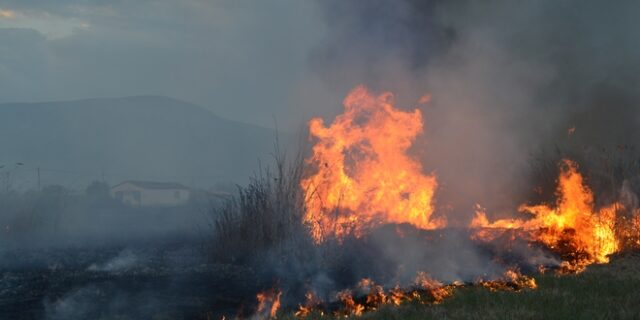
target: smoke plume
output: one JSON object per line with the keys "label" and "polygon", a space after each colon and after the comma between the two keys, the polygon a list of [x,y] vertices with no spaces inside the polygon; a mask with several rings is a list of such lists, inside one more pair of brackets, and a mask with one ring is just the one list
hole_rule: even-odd
{"label": "smoke plume", "polygon": [[586,149],[615,151],[616,146],[632,144],[640,137],[638,105],[640,96],[635,89],[639,83],[640,51],[639,23],[636,18],[640,4],[631,0],[613,4],[596,1],[541,1],[522,3],[507,1],[361,1],[323,1],[322,5],[329,32],[310,60],[319,74],[334,90],[342,92],[359,83],[398,94],[399,105],[412,106],[424,93],[430,93],[434,99],[424,108],[426,129],[420,145],[415,148],[425,165],[425,170],[435,170],[441,185],[437,197],[443,207],[455,204],[453,215],[470,215],[473,204],[480,203],[491,211],[507,213],[531,195],[531,159],[556,159],[555,150],[580,156]]}

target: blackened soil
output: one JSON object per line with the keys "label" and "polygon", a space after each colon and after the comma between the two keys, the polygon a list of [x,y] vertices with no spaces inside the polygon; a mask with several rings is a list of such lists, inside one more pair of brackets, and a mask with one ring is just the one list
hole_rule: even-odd
{"label": "blackened soil", "polygon": [[251,269],[235,266],[207,263],[206,252],[195,242],[181,240],[176,242],[150,243],[122,246],[109,246],[89,248],[39,249],[16,249],[0,252],[0,319],[219,319],[222,314],[235,314],[255,300],[255,294],[263,286]]}

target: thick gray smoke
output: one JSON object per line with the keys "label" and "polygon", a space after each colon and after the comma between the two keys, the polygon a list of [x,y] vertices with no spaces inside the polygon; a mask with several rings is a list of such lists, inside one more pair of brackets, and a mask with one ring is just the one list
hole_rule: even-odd
{"label": "thick gray smoke", "polygon": [[[494,212],[508,214],[531,193],[533,186],[529,178],[532,159],[547,158],[558,148],[562,154],[574,154],[585,149],[612,150],[621,145],[634,143],[640,138],[637,88],[640,78],[639,3],[634,1],[607,3],[599,1],[539,1],[526,3],[509,1],[361,1],[323,1],[329,31],[325,43],[316,50],[311,60],[318,71],[337,91],[344,92],[357,83],[397,93],[400,105],[411,108],[423,93],[432,93],[432,103],[424,107],[426,133],[415,149],[423,159],[425,170],[437,172],[441,185],[438,198],[441,206],[454,205],[454,215],[470,216],[473,203],[480,203]],[[569,128],[575,128],[575,133],[568,135]]]}

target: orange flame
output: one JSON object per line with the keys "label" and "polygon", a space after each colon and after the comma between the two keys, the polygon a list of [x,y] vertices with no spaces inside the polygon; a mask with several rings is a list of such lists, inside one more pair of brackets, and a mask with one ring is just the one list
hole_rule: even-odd
{"label": "orange flame", "polygon": [[310,121],[310,136],[318,140],[308,161],[317,168],[317,172],[302,181],[301,185],[308,194],[308,201],[304,220],[309,226],[313,237],[318,243],[331,236],[340,238],[348,234],[361,235],[369,228],[386,223],[408,223],[423,229],[434,229],[445,225],[445,220],[433,218],[433,197],[437,184],[435,176],[423,174],[421,164],[406,154],[416,136],[423,131],[421,111],[405,112],[395,108],[392,93],[386,92],[376,96],[363,86],[359,86],[349,93],[344,102],[345,111],[327,128],[321,118],[315,118]]}
{"label": "orange flame", "polygon": [[[332,314],[337,317],[362,316],[365,312],[374,311],[385,305],[398,306],[407,303],[438,304],[454,294],[454,290],[466,286],[459,281],[455,281],[450,284],[446,285],[432,278],[426,272],[418,272],[412,288],[404,289],[397,285],[386,292],[382,286],[367,278],[362,279],[356,286],[356,297],[353,290],[347,289],[341,291],[336,294],[336,298],[341,304],[340,308],[335,310]],[[527,289],[534,289],[538,286],[533,278],[523,275],[516,269],[508,269],[502,277],[493,281],[478,280],[473,284],[487,288],[492,291],[519,291]],[[305,305],[300,305],[294,315],[299,318],[309,317],[313,311],[317,312],[320,316],[324,315],[322,303],[312,292],[307,292]]]}
{"label": "orange flame", "polygon": [[365,278],[360,281],[358,285],[359,288],[368,291],[366,298],[366,304],[376,307],[383,304],[387,303],[387,297],[382,286],[375,284],[371,279]]}
{"label": "orange flame", "polygon": [[477,283],[493,292],[501,290],[504,291],[520,291],[526,289],[537,289],[537,284],[535,279],[522,274],[516,269],[508,269],[503,275],[501,279],[490,281],[485,281],[481,280]]}
{"label": "orange flame", "polygon": [[277,311],[280,307],[280,298],[283,292],[278,290],[276,291],[267,291],[258,293],[256,296],[258,303],[257,313],[259,314],[268,312],[268,318],[276,318]]}
{"label": "orange flame", "polygon": [[577,165],[569,160],[563,160],[560,173],[557,192],[558,198],[556,204],[552,207],[545,205],[521,205],[518,211],[531,213],[534,217],[526,221],[515,219],[503,219],[490,223],[482,211],[477,212],[471,224],[472,228],[499,228],[512,229],[521,228],[529,232],[534,239],[543,243],[553,250],[573,255],[568,267],[574,271],[579,271],[585,266],[592,263],[608,263],[608,255],[618,251],[618,242],[616,238],[614,227],[616,219],[616,210],[622,206],[616,203],[596,211],[594,207],[593,193],[585,184],[582,176],[577,170]]}
{"label": "orange flame", "polygon": [[337,298],[343,303],[344,307],[344,311],[343,311],[345,315],[350,315],[361,316],[366,308],[363,305],[356,302],[354,300],[350,290],[343,290],[337,294]]}
{"label": "orange flame", "polygon": [[[302,318],[309,316],[314,309],[318,309],[318,308],[321,303],[321,300],[312,292],[310,291],[305,294],[306,301],[304,305],[299,305],[299,309],[293,314],[297,317]],[[319,315],[323,315],[322,311]]]}
{"label": "orange flame", "polygon": [[446,298],[452,295],[454,286],[445,286],[440,282],[431,278],[427,273],[423,272],[419,272],[414,282],[422,289],[428,292],[433,300],[433,303],[437,304],[441,302]]}

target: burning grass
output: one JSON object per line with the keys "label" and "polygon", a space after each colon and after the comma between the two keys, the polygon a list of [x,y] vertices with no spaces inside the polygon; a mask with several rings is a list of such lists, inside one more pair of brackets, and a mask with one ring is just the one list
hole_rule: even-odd
{"label": "burning grass", "polygon": [[[404,320],[419,319],[529,319],[533,318],[556,319],[634,319],[640,312],[640,307],[637,303],[640,299],[640,293],[637,289],[640,285],[640,252],[634,252],[615,256],[610,264],[590,266],[584,273],[560,276],[553,273],[538,274],[535,278],[538,287],[534,290],[524,290],[517,292],[498,290],[488,290],[480,286],[468,286],[456,288],[454,294],[437,304],[425,304],[418,301],[407,302],[399,306],[385,305],[375,311],[363,314],[361,319],[400,319]],[[309,314],[305,319],[327,319],[332,317],[326,315],[322,316],[318,312]],[[280,319],[295,319],[296,317],[290,314],[282,314]]]}
{"label": "burning grass", "polygon": [[[420,163],[405,153],[423,128],[420,111],[404,112],[395,107],[391,93],[375,95],[363,87],[358,87],[345,98],[345,112],[327,127],[317,118],[310,122],[310,133],[316,143],[307,162],[286,163],[283,157],[277,157],[275,175],[270,171],[261,172],[246,188],[240,188],[240,196],[217,212],[214,258],[229,263],[248,264],[266,279],[252,315],[259,318],[274,318],[283,312],[301,317],[343,317],[354,316],[408,319],[425,317],[424,310],[433,317],[468,318],[470,313],[488,305],[487,318],[538,317],[540,308],[560,308],[549,297],[565,302],[583,294],[571,290],[581,290],[583,281],[594,281],[590,273],[599,273],[599,266],[583,276],[575,276],[592,265],[609,263],[610,255],[637,248],[640,243],[640,213],[635,202],[621,196],[636,197],[632,191],[615,193],[614,200],[602,205],[573,160],[563,159],[558,168],[555,201],[521,205],[517,210],[528,215],[528,219],[514,218],[491,221],[480,207],[468,228],[447,227],[452,217],[437,216],[435,204],[437,183],[435,175],[425,175]],[[521,297],[529,297],[518,303],[511,303]],[[613,286],[608,294],[617,295]]]}
{"label": "burning grass", "polygon": [[[472,221],[470,227],[481,229],[474,235],[479,241],[486,241],[492,237],[483,233],[483,229],[497,229],[501,230],[522,229],[529,240],[539,242],[562,255],[567,271],[581,271],[586,266],[593,263],[608,263],[608,256],[620,249],[620,240],[616,236],[616,227],[617,213],[624,210],[624,206],[616,202],[598,210],[594,210],[594,197],[590,188],[584,184],[582,175],[577,171],[577,165],[573,162],[565,159],[561,166],[557,190],[557,200],[554,206],[544,205],[521,205],[519,211],[531,214],[532,218],[528,220],[512,219],[505,219],[489,222],[484,212],[480,211],[476,213],[476,217]],[[618,225],[618,233],[625,232],[624,225]]]}
{"label": "burning grass", "polygon": [[512,271],[507,271],[502,279],[490,281],[480,281],[470,284],[463,284],[458,282],[446,285],[432,279],[425,273],[419,273],[413,285],[409,288],[396,287],[388,290],[368,279],[364,279],[360,282],[355,290],[344,290],[337,293],[337,301],[328,305],[321,302],[310,292],[307,297],[312,297],[304,305],[300,305],[298,310],[294,315],[299,318],[306,318],[312,315],[326,315],[336,317],[362,316],[369,312],[375,312],[387,308],[414,304],[429,305],[438,305],[450,298],[455,292],[469,286],[482,287],[492,292],[503,291],[519,291],[536,288],[536,284],[534,279]]}
{"label": "burning grass", "polygon": [[407,113],[394,107],[394,96],[388,92],[376,96],[362,85],[354,89],[344,100],[345,111],[330,125],[325,128],[322,119],[315,118],[310,121],[310,134],[316,141],[308,162],[315,168],[315,172],[301,181],[302,188],[307,191],[308,198],[304,220],[309,227],[315,241],[320,242],[331,236],[340,238],[349,233],[359,236],[375,226],[388,223],[408,223],[423,229],[433,229],[445,226],[446,220],[432,217],[434,209],[433,198],[437,183],[435,175],[424,175],[420,162],[407,155],[407,150],[423,129],[422,115],[419,109]]}

